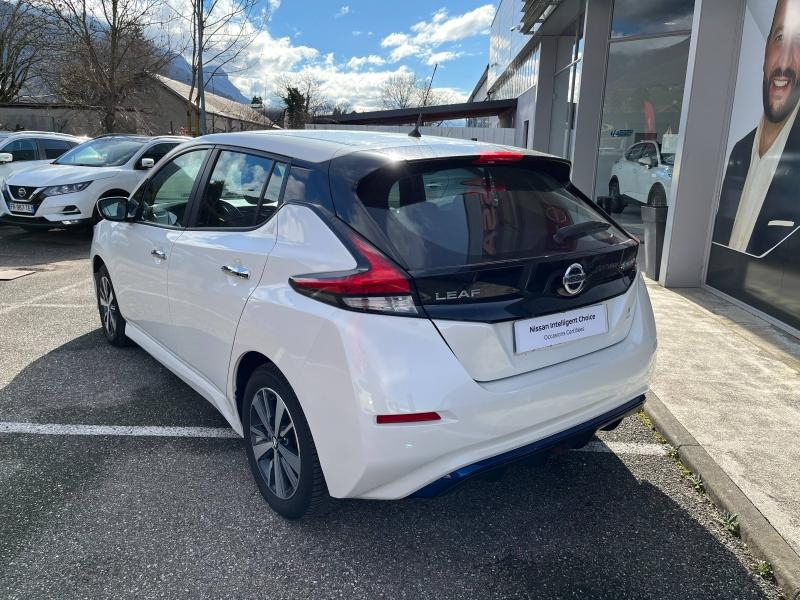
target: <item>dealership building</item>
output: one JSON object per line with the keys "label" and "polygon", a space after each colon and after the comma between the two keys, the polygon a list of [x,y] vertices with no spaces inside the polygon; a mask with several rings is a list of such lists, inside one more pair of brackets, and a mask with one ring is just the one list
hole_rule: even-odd
{"label": "dealership building", "polygon": [[489,63],[469,99],[474,103],[517,100],[513,109],[497,115],[471,118],[468,125],[513,128],[514,144],[568,158],[573,162],[573,183],[615,213],[627,203],[621,218],[639,214],[638,206],[667,207],[665,232],[658,279],[666,287],[705,287],[756,313],[796,335],[800,335],[800,171],[800,121],[794,126],[800,89],[800,65],[793,65],[800,33],[800,0],[731,0],[501,0],[490,30]]}

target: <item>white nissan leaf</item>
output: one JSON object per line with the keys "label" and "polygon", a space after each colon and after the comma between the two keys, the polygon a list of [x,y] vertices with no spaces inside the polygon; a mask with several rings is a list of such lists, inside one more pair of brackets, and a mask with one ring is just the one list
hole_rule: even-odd
{"label": "white nissan leaf", "polygon": [[244,439],[251,470],[266,501],[282,516],[293,520],[319,508],[329,497],[387,499],[436,496],[469,478],[521,459],[537,460],[552,450],[584,445],[599,428],[611,428],[642,405],[653,365],[657,337],[647,291],[637,272],[637,243],[570,183],[569,162],[529,151],[459,140],[365,132],[273,131],[208,135],[177,148],[155,167],[130,198],[104,198],[97,205],[104,219],[95,228],[91,254],[102,328],[110,344],[135,342],[210,401]]}

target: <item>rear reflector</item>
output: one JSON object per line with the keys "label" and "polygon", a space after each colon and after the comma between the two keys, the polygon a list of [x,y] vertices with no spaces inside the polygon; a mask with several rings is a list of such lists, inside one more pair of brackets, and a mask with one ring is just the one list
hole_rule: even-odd
{"label": "rear reflector", "polygon": [[377,415],[377,424],[390,424],[415,423],[429,421],[437,421],[442,419],[439,414],[435,412],[425,412],[421,413],[396,414],[388,415]]}
{"label": "rear reflector", "polygon": [[483,164],[492,164],[516,162],[521,160],[524,158],[524,154],[511,151],[496,151],[492,152],[486,152],[479,154],[478,159],[474,161],[474,164],[482,165]]}

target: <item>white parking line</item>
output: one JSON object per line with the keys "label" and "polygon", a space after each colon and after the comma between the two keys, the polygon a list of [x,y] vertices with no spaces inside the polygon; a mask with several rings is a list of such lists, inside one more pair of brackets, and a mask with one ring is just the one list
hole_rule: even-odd
{"label": "white parking line", "polygon": [[0,433],[95,436],[128,436],[161,437],[221,438],[240,438],[233,430],[225,428],[197,427],[136,426],[82,425],[74,424],[43,424],[24,422],[0,422]]}
{"label": "white parking line", "polygon": [[87,286],[91,285],[91,279],[83,279],[83,280],[52,290],[49,292],[27,299],[27,300],[0,308],[0,314],[2,314],[37,303],[41,300],[54,296],[81,286]]}
{"label": "white parking line", "polygon": [[[240,438],[233,430],[226,428],[196,427],[140,426],[83,425],[75,424],[44,424],[25,422],[0,422],[0,433],[21,434],[94,436],[126,436],[159,437],[216,438]],[[609,442],[594,441],[576,451],[583,452],[657,456],[664,456],[666,451],[663,445],[655,443]]]}
{"label": "white parking line", "polygon": [[607,442],[593,441],[576,451],[585,452],[592,452],[641,455],[662,456],[666,454],[666,449],[664,445],[655,443],[621,442],[617,442],[611,441]]}

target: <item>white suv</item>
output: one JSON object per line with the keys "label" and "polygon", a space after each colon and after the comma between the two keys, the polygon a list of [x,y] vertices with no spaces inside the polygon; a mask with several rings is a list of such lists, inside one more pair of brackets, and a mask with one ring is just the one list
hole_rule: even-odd
{"label": "white suv", "polygon": [[632,145],[626,152],[624,156],[613,165],[609,186],[609,204],[606,208],[615,213],[621,213],[629,201],[655,207],[667,207],[671,184],[675,155],[671,153],[662,153],[660,144],[653,141],[644,141]]}
{"label": "white suv", "polygon": [[13,173],[24,169],[48,163],[55,159],[59,158],[62,154],[86,140],[86,138],[60,133],[33,131],[22,131],[18,132],[0,132],[0,183]]}
{"label": "white suv", "polygon": [[569,181],[569,163],[554,157],[487,144],[441,138],[358,132],[283,131],[216,134],[200,138],[173,152],[129,198],[107,198],[97,203],[105,219],[95,227],[91,253],[99,311],[105,337],[115,346],[133,340],[212,403],[245,440],[250,467],[265,499],[282,516],[298,519],[329,496],[386,499],[436,495],[468,478],[512,461],[586,443],[598,428],[611,428],[642,404],[653,364],[656,336],[650,303],[636,264],[637,242],[600,213]]}
{"label": "white suv", "polygon": [[153,166],[171,150],[191,138],[176,136],[149,137],[132,135],[108,135],[93,139],[73,148],[54,161],[16,173],[6,179],[3,189],[3,198],[0,202],[0,223],[17,225],[29,230],[77,226],[89,226],[100,219],[95,209],[98,198],[129,194]]}

